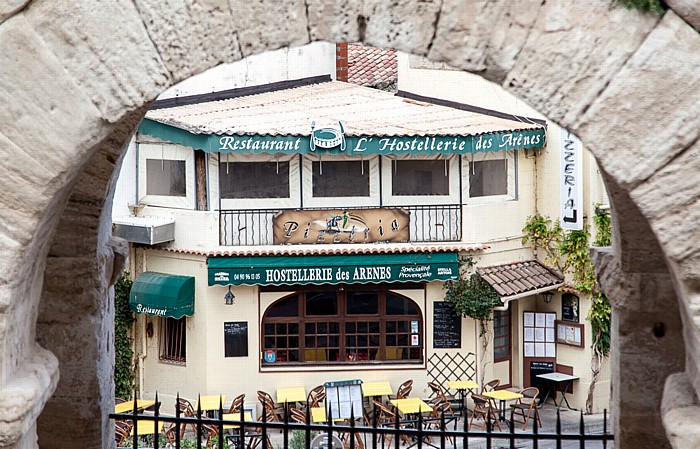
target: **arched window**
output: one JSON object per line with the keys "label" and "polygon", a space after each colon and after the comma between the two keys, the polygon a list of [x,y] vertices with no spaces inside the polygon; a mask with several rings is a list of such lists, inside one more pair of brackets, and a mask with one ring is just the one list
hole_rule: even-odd
{"label": "arched window", "polygon": [[285,363],[300,364],[304,363],[323,364],[352,363],[423,363],[423,321],[419,307],[411,299],[384,289],[370,290],[314,290],[299,292],[281,299],[268,308],[263,318],[262,333],[262,350],[267,356],[263,358],[263,364],[268,366]]}

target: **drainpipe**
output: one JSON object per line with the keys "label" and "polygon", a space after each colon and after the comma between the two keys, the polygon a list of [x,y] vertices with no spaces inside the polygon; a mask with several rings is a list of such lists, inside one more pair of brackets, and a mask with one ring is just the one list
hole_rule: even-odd
{"label": "drainpipe", "polygon": [[147,355],[147,337],[146,333],[147,321],[147,316],[143,314],[141,321],[142,325],[141,334],[141,351],[138,356],[138,378],[139,376],[138,389],[139,396],[140,398],[143,390],[144,362]]}
{"label": "drainpipe", "polygon": [[545,287],[515,295],[505,298],[504,305],[494,307],[493,310],[500,311],[507,311],[509,307],[509,303],[514,300],[529,296],[535,295],[541,293],[555,290],[563,286],[564,282],[559,284]]}

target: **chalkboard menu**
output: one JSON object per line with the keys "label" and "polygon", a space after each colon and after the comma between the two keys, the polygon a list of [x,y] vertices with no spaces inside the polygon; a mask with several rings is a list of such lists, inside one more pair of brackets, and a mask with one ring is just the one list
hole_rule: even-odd
{"label": "chalkboard menu", "polygon": [[549,373],[554,372],[554,362],[540,361],[530,361],[530,386],[538,388],[541,393],[540,397],[543,397],[549,389],[548,381],[535,377],[540,374],[545,374]]}
{"label": "chalkboard menu", "polygon": [[433,337],[433,348],[461,348],[461,318],[450,303],[445,301],[434,302]]}
{"label": "chalkboard menu", "polygon": [[237,357],[248,356],[248,322],[224,322],[224,329],[225,357]]}

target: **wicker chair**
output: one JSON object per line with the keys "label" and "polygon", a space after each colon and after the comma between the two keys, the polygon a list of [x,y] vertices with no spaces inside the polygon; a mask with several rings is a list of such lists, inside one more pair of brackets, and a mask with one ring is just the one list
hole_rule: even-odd
{"label": "wicker chair", "polygon": [[[472,399],[474,403],[474,409],[468,425],[468,430],[471,430],[473,425],[485,430],[489,420],[493,422],[500,431],[502,430],[498,420],[498,410],[494,407],[490,398],[477,394],[473,394]],[[482,424],[477,423],[482,420]]]}

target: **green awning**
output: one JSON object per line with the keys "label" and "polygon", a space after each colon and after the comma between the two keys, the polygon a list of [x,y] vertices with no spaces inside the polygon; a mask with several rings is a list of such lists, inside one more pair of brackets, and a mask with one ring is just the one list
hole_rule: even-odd
{"label": "green awning", "polygon": [[[378,136],[372,135],[344,136],[345,146],[323,149],[323,154],[371,155],[410,154],[415,155],[438,154],[469,154],[537,148],[546,146],[546,130],[543,126],[529,129],[513,130],[498,130],[476,135],[462,134],[438,135],[412,135]],[[210,153],[217,152],[225,154],[231,153],[302,154],[314,153],[309,135],[286,135],[282,134],[228,135],[196,133],[148,119],[143,119],[138,132],[166,141]]]}
{"label": "green awning", "polygon": [[131,288],[129,300],[130,309],[134,312],[163,317],[170,317],[178,319],[184,316],[191,316],[194,312],[194,289],[195,281],[194,277],[173,275],[153,272],[144,272],[136,278]]}
{"label": "green awning", "polygon": [[396,282],[424,282],[438,280],[456,280],[458,276],[458,253],[414,253],[408,254],[325,255],[313,256],[257,256],[235,257],[208,257],[208,285],[285,285],[358,284]]}

